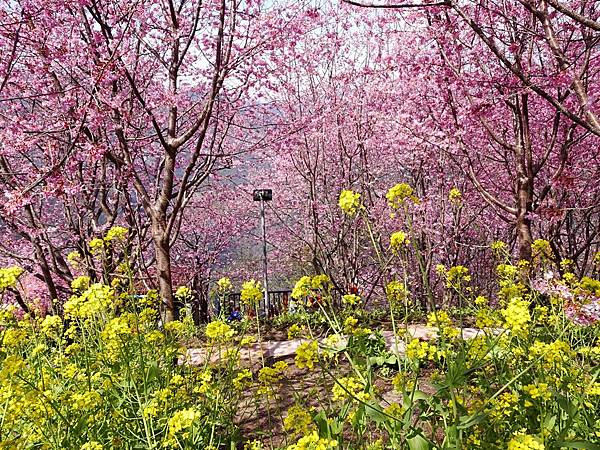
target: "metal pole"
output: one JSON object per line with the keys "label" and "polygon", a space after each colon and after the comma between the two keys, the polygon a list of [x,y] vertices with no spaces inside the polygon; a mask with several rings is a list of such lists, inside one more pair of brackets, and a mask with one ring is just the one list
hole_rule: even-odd
{"label": "metal pole", "polygon": [[266,225],[265,214],[265,202],[262,196],[260,201],[261,217],[261,221],[263,244],[263,277],[264,299],[264,307],[265,309],[264,314],[268,318],[270,309],[268,294],[268,278],[267,255]]}

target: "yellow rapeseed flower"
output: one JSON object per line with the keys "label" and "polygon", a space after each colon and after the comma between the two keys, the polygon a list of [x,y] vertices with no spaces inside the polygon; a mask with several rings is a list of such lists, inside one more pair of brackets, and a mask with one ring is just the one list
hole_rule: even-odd
{"label": "yellow rapeseed flower", "polygon": [[81,262],[81,254],[76,250],[69,253],[68,252],[67,259],[68,263],[71,264],[72,267],[76,268],[78,267],[80,262]]}
{"label": "yellow rapeseed flower", "polygon": [[314,364],[318,359],[318,345],[316,341],[312,341],[308,342],[304,342],[300,344],[296,351],[295,362],[296,366],[300,369],[307,368],[310,370],[314,370]]}
{"label": "yellow rapeseed flower", "polygon": [[313,422],[312,417],[306,409],[297,405],[293,405],[288,409],[287,414],[283,421],[285,430],[292,433],[293,435],[306,434],[316,429],[316,426]]}
{"label": "yellow rapeseed flower", "polygon": [[88,244],[91,253],[93,254],[97,254],[101,252],[104,248],[104,240],[99,238],[93,238]]}
{"label": "yellow rapeseed flower", "polygon": [[233,285],[229,277],[221,277],[217,282],[217,291],[222,294],[231,292],[233,289]]}
{"label": "yellow rapeseed flower", "polygon": [[19,277],[23,274],[23,269],[19,267],[13,266],[14,267],[0,268],[0,293],[4,292],[6,289],[10,288],[15,287]]}
{"label": "yellow rapeseed flower", "polygon": [[112,226],[107,232],[104,238],[105,242],[109,242],[118,241],[123,242],[126,240],[127,236],[129,230],[127,228],[119,226]]}
{"label": "yellow rapeseed flower", "polygon": [[218,342],[223,342],[228,340],[234,336],[235,332],[227,323],[222,321],[218,320],[209,323],[206,327],[205,334],[211,341]]}
{"label": "yellow rapeseed flower", "polygon": [[408,199],[409,200],[416,204],[420,201],[415,195],[412,187],[405,183],[400,183],[390,188],[386,194],[386,198],[388,201],[389,206],[393,209],[397,209],[405,205]]}
{"label": "yellow rapeseed flower", "polygon": [[89,276],[80,276],[76,278],[71,282],[71,289],[74,291],[83,291],[89,288],[90,284],[91,281]]}
{"label": "yellow rapeseed flower", "polygon": [[60,316],[53,315],[49,315],[44,318],[40,326],[40,330],[42,334],[46,335],[48,337],[55,337],[59,335],[62,329],[63,324],[62,320]]}
{"label": "yellow rapeseed flower", "polygon": [[192,407],[192,408],[180,410],[176,412],[168,421],[168,436],[172,439],[176,434],[189,429],[192,425],[195,420],[201,417],[201,413],[197,409]]}
{"label": "yellow rapeseed flower", "polygon": [[253,306],[259,303],[263,296],[263,290],[260,282],[253,279],[243,282],[240,297],[241,302],[246,305]]}
{"label": "yellow rapeseed flower", "polygon": [[342,303],[350,306],[354,306],[360,304],[361,300],[360,296],[353,294],[347,294],[342,297]]}
{"label": "yellow rapeseed flower", "polygon": [[355,215],[357,211],[361,206],[360,199],[361,195],[351,190],[343,190],[340,194],[338,204],[341,210],[346,214],[350,216]]}
{"label": "yellow rapeseed flower", "polygon": [[448,197],[450,202],[454,205],[460,205],[462,200],[462,194],[461,192],[458,188],[454,187],[449,191]]}
{"label": "yellow rapeseed flower", "polygon": [[545,450],[545,447],[541,441],[536,437],[522,433],[518,433],[512,437],[512,438],[508,443],[507,450]]}
{"label": "yellow rapeseed flower", "polygon": [[109,287],[98,283],[94,283],[79,296],[72,296],[64,305],[65,316],[69,317],[86,319],[107,311],[113,305],[114,295],[114,291]]}
{"label": "yellow rapeseed flower", "polygon": [[515,335],[519,336],[526,335],[529,329],[529,324],[531,320],[531,316],[529,310],[529,302],[519,297],[515,297],[511,299],[505,309],[501,310],[501,313],[504,318],[506,328],[510,329]]}
{"label": "yellow rapeseed flower", "polygon": [[320,438],[317,431],[313,431],[299,439],[297,443],[287,447],[287,450],[327,450],[335,448],[338,446],[338,442],[335,440],[331,440],[324,438]]}
{"label": "yellow rapeseed flower", "polygon": [[550,391],[549,392],[549,387],[547,383],[540,383],[536,384],[531,384],[523,386],[523,391],[527,394],[533,399],[540,399],[545,401],[550,399],[552,395]]}
{"label": "yellow rapeseed flower", "polygon": [[370,399],[370,395],[364,391],[365,387],[365,384],[354,377],[350,376],[351,377],[342,377],[337,379],[332,389],[332,400],[335,401],[359,398],[359,400],[366,401]]}
{"label": "yellow rapeseed flower", "polygon": [[390,247],[396,255],[404,246],[409,244],[410,242],[407,237],[406,233],[402,231],[397,231],[392,233],[390,237]]}
{"label": "yellow rapeseed flower", "polygon": [[311,295],[312,289],[312,281],[310,276],[302,276],[295,284],[291,294],[291,297],[296,300],[301,300]]}

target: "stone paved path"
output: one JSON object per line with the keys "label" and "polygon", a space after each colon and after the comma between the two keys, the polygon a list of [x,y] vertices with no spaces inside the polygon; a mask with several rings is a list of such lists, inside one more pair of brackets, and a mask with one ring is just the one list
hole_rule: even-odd
{"label": "stone paved path", "polygon": [[[293,339],[284,341],[264,341],[245,348],[240,349],[240,356],[243,365],[249,366],[253,366],[262,362],[262,358],[269,361],[282,359],[293,356],[300,345],[304,342],[308,342],[308,339]],[[218,354],[214,353],[208,356],[207,350],[203,348],[190,348],[187,352],[184,363],[195,365],[203,365],[206,361],[207,357],[210,357],[211,362],[218,360]],[[427,341],[436,337],[437,333],[437,328],[419,324],[408,325],[408,333],[411,339],[416,338]],[[394,352],[395,348],[395,341],[393,332],[389,331],[383,331],[382,333],[389,350]],[[463,328],[462,332],[465,339],[470,339],[481,333],[481,330],[473,328]],[[397,349],[398,353],[403,354],[405,345],[402,337],[397,338],[398,347]],[[322,339],[318,341],[322,345]]]}

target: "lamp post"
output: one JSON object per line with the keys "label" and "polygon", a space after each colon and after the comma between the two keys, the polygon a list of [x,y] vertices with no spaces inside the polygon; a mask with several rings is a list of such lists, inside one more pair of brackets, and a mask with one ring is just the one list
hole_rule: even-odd
{"label": "lamp post", "polygon": [[272,200],[272,189],[258,189],[253,191],[253,201],[260,201],[260,218],[262,231],[263,249],[263,277],[264,299],[264,313],[266,317],[268,317],[270,309],[268,294],[268,276],[267,253],[266,227],[265,212],[265,202]]}

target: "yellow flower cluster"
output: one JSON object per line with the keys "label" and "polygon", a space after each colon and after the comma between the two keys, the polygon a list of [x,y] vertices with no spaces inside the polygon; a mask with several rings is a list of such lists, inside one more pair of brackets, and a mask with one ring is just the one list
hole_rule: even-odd
{"label": "yellow flower cluster", "polygon": [[126,240],[127,236],[129,230],[127,228],[119,226],[112,226],[107,232],[104,237],[104,241],[108,243],[113,242],[123,242]]}
{"label": "yellow flower cluster", "polygon": [[61,332],[63,324],[61,317],[53,315],[49,315],[44,318],[40,326],[40,330],[45,336],[53,338],[59,336]]}
{"label": "yellow flower cluster", "polygon": [[600,382],[595,382],[591,384],[590,384],[585,387],[585,395],[592,396],[600,396]]}
{"label": "yellow flower cluster", "polygon": [[341,210],[346,214],[350,216],[353,216],[361,206],[360,198],[361,196],[360,194],[350,190],[343,190],[340,194],[338,204]]}
{"label": "yellow flower cluster", "polygon": [[506,255],[507,253],[507,247],[506,243],[500,240],[496,240],[498,241],[493,241],[490,245],[490,247],[495,256],[499,258]]}
{"label": "yellow flower cluster", "polygon": [[83,291],[89,288],[91,282],[90,277],[86,276],[80,276],[76,278],[71,282],[71,288],[74,292]]}
{"label": "yellow flower cluster", "polygon": [[288,328],[287,333],[288,339],[292,339],[296,338],[302,334],[303,328],[297,324],[295,323]]}
{"label": "yellow flower cluster", "polygon": [[447,312],[442,310],[436,310],[429,314],[427,324],[428,327],[437,327],[440,335],[448,338],[452,338],[456,337],[460,334],[460,330],[454,327],[451,319]]}
{"label": "yellow flower cluster", "polygon": [[419,203],[419,200],[416,196],[412,187],[405,183],[399,183],[394,186],[388,190],[386,194],[386,198],[390,207],[394,209],[398,209],[406,204],[407,200],[409,200],[416,204]]}
{"label": "yellow flower cluster", "polygon": [[508,443],[507,450],[545,450],[545,447],[541,441],[536,437],[526,434],[520,433],[513,436],[511,440]]}
{"label": "yellow flower cluster", "polygon": [[287,447],[287,450],[327,450],[335,448],[338,446],[338,442],[336,440],[332,440],[324,438],[320,438],[317,431],[313,431],[299,439],[297,443]]}
{"label": "yellow flower cluster", "polygon": [[338,352],[345,348],[346,343],[339,334],[331,334],[325,338],[322,342],[323,347],[322,352],[324,356],[330,358],[334,356]]}
{"label": "yellow flower cluster", "polygon": [[72,296],[64,305],[65,317],[86,319],[105,312],[113,305],[114,295],[114,291],[109,287],[98,283],[94,283],[79,296]]}
{"label": "yellow flower cluster", "polygon": [[9,328],[4,331],[3,335],[1,335],[2,350],[6,351],[11,348],[16,348],[25,343],[27,336],[27,331],[22,328],[17,327],[15,328]]}
{"label": "yellow flower cluster", "polygon": [[488,305],[489,304],[489,300],[484,296],[482,296],[480,295],[476,297],[474,301],[475,305],[479,307],[484,307]]}
{"label": "yellow flower cluster", "polygon": [[174,442],[175,436],[183,431],[182,437],[187,437],[188,431],[192,426],[195,420],[201,417],[200,412],[194,408],[190,408],[177,411],[168,421],[168,435],[167,442]]}
{"label": "yellow flower cluster", "polygon": [[314,431],[316,427],[309,412],[305,408],[295,405],[288,409],[287,414],[283,422],[285,430],[292,433],[293,435],[304,434]]}
{"label": "yellow flower cluster", "polygon": [[415,338],[407,345],[406,350],[406,356],[411,359],[418,360],[434,360],[438,353],[437,347],[433,345]]}
{"label": "yellow flower cluster", "polygon": [[519,394],[512,392],[506,391],[503,392],[497,397],[490,401],[489,406],[489,415],[493,422],[500,422],[507,419],[512,416],[514,412],[518,410]]}
{"label": "yellow flower cluster", "polygon": [[206,327],[205,334],[211,341],[216,342],[223,342],[227,341],[232,338],[235,332],[228,324],[222,321],[218,320],[209,323]]}
{"label": "yellow flower cluster", "polygon": [[256,342],[256,337],[252,335],[247,335],[249,336],[244,336],[240,341],[240,346],[242,347],[246,347],[250,346]]}
{"label": "yellow flower cluster", "polygon": [[504,318],[504,326],[517,336],[522,336],[527,334],[529,329],[529,324],[531,320],[529,309],[530,302],[527,301],[519,297],[515,297],[510,299],[508,304],[505,308],[501,310],[501,313]]}
{"label": "yellow flower cluster", "polygon": [[101,253],[104,248],[104,240],[99,238],[95,238],[91,240],[90,240],[88,244],[91,253],[95,255]]}
{"label": "yellow flower cluster", "polygon": [[446,327],[451,327],[453,324],[451,319],[447,312],[443,310],[437,310],[428,314],[427,327],[439,327],[441,328]]}
{"label": "yellow flower cluster", "polygon": [[249,382],[252,380],[252,373],[251,371],[247,369],[243,369],[237,374],[233,380],[233,384],[234,388],[241,391],[247,384]]}
{"label": "yellow flower cluster", "polygon": [[98,408],[102,403],[102,398],[98,392],[94,391],[82,392],[84,393],[77,392],[71,395],[70,401],[74,409],[78,411],[89,411]]}
{"label": "yellow flower cluster", "polygon": [[0,268],[0,293],[3,293],[6,289],[10,288],[15,287],[18,279],[22,275],[23,271],[23,268],[12,266],[14,267]]}
{"label": "yellow flower cluster", "polygon": [[103,353],[109,361],[113,362],[117,360],[120,351],[123,346],[123,341],[125,337],[132,334],[133,323],[132,315],[128,314],[124,314],[113,318],[108,322],[100,334],[101,338],[105,345]]}
{"label": "yellow flower cluster", "polygon": [[460,205],[462,200],[462,194],[461,192],[458,188],[454,187],[449,191],[448,197],[449,201],[454,205]]}
{"label": "yellow flower cluster", "polygon": [[467,285],[471,280],[471,276],[469,272],[469,269],[461,265],[451,267],[445,274],[446,278],[446,286],[449,288],[459,289]]}
{"label": "yellow flower cluster", "polygon": [[291,294],[292,299],[300,300],[308,297],[311,293],[312,285],[310,276],[303,276],[296,282]]}
{"label": "yellow flower cluster", "polygon": [[262,383],[266,385],[270,385],[280,381],[285,371],[288,367],[287,363],[283,361],[278,361],[271,367],[264,367],[259,371],[258,376],[258,380]]}
{"label": "yellow flower cluster", "polygon": [[291,294],[291,297],[296,300],[301,300],[313,295],[314,291],[328,292],[331,287],[331,282],[329,277],[325,273],[311,277],[307,275],[303,276],[296,282]]}
{"label": "yellow flower cluster", "polygon": [[531,246],[534,259],[546,259],[551,258],[552,254],[552,250],[549,241],[542,239],[536,239]]}
{"label": "yellow flower cluster", "polygon": [[316,341],[310,341],[308,342],[302,342],[296,351],[295,362],[296,366],[300,369],[307,368],[310,370],[314,370],[314,364],[318,359],[318,345]]}
{"label": "yellow flower cluster", "polygon": [[515,281],[515,279],[518,274],[518,267],[510,264],[499,264],[496,268],[496,270],[500,280]]}
{"label": "yellow flower cluster", "polygon": [[386,296],[389,302],[392,307],[396,307],[404,304],[408,297],[408,292],[404,283],[394,280],[388,283],[385,288]]}
{"label": "yellow flower cluster", "polygon": [[414,386],[415,382],[414,378],[411,372],[405,371],[399,371],[392,380],[392,384],[394,388],[397,392],[403,393],[409,391],[411,391]]}
{"label": "yellow flower cluster", "polygon": [[328,275],[324,274],[320,274],[312,277],[311,282],[312,289],[315,290],[328,291],[331,287],[331,281]]}
{"label": "yellow flower cluster", "polygon": [[370,393],[364,392],[365,388],[365,384],[354,377],[350,376],[351,377],[341,377],[337,379],[332,389],[332,401],[344,401],[349,399],[353,400],[357,399],[364,402],[368,401],[370,398]]}
{"label": "yellow flower cluster", "polygon": [[67,258],[68,263],[74,268],[77,268],[79,264],[81,261],[81,254],[76,250],[68,253]]}
{"label": "yellow flower cluster", "polygon": [[390,237],[390,247],[395,254],[399,253],[402,248],[410,243],[406,233],[403,231],[397,231],[392,233]]}
{"label": "yellow flower cluster", "polygon": [[346,305],[353,306],[355,306],[361,303],[361,300],[360,296],[353,294],[347,294],[342,297],[342,303]]}
{"label": "yellow flower cluster", "polygon": [[221,277],[217,282],[217,291],[222,294],[230,292],[233,290],[233,285],[229,277]]}
{"label": "yellow flower cluster", "polygon": [[168,333],[175,334],[183,334],[185,330],[186,326],[184,323],[178,320],[174,320],[164,324],[164,331]]}
{"label": "yellow flower cluster", "polygon": [[531,360],[541,357],[543,363],[543,367],[546,369],[560,368],[562,363],[567,361],[571,358],[575,357],[575,354],[568,343],[560,340],[556,340],[551,343],[546,343],[536,340],[533,345],[529,349],[529,357]]}
{"label": "yellow flower cluster", "polygon": [[527,394],[533,399],[540,399],[544,401],[549,400],[552,395],[550,391],[547,383],[541,383],[537,384],[531,384],[523,386],[522,390]]}
{"label": "yellow flower cluster", "polygon": [[396,418],[399,419],[403,416],[406,411],[404,407],[400,405],[396,402],[393,402],[383,410],[388,415]]}
{"label": "yellow flower cluster", "polygon": [[178,300],[183,301],[192,298],[192,291],[189,287],[185,286],[179,286],[175,292],[175,296]]}
{"label": "yellow flower cluster", "polygon": [[349,333],[355,330],[356,326],[358,323],[358,319],[355,318],[351,316],[350,316],[345,319],[344,324],[344,331],[348,333]]}
{"label": "yellow flower cluster", "polygon": [[243,282],[240,297],[241,302],[245,305],[250,306],[254,306],[259,303],[263,296],[263,290],[260,282],[253,279]]}

